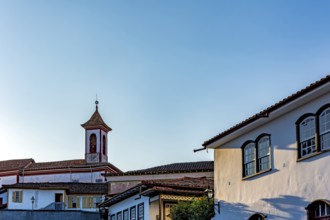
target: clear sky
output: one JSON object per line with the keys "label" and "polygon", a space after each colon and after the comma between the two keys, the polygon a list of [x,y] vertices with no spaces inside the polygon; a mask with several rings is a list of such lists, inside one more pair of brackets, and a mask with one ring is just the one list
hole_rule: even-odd
{"label": "clear sky", "polygon": [[193,153],[193,149],[200,148],[203,142],[326,75],[330,72],[330,0],[267,0],[236,1],[232,0],[169,0],[157,1],[153,0],[125,1],[114,0],[104,1],[65,0],[47,1],[0,0],[0,160],[27,158],[33,158],[38,162],[84,158],[84,130],[80,125],[88,120],[95,109],[95,95],[98,94],[100,112],[104,120],[113,130],[109,135],[109,162],[125,171],[178,162],[213,160],[213,151]]}

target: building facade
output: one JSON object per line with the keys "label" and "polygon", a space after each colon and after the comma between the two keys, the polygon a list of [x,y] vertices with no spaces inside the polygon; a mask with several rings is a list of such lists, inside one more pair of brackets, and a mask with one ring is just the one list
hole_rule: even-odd
{"label": "building facade", "polygon": [[8,185],[4,185],[3,188],[7,190],[8,200],[7,205],[7,209],[22,210],[77,210],[90,211],[94,212],[98,211],[97,205],[100,204],[108,193],[108,183],[60,183],[23,183]]}
{"label": "building facade", "polygon": [[330,178],[330,77],[329,75],[244,121],[204,142],[203,146],[214,150],[214,161],[215,201],[220,204],[220,213],[216,212],[215,219],[229,219],[233,220],[252,219],[278,219],[311,220],[316,219],[321,220],[330,219],[330,189],[329,184]]}
{"label": "building facade", "polygon": [[107,207],[108,209],[108,219],[113,220],[171,220],[170,213],[171,207],[181,201],[192,201],[194,198],[204,196],[206,189],[213,188],[213,179],[207,178],[206,177],[196,178],[185,177],[183,178],[168,180],[146,180],[137,185],[126,190],[120,193],[100,204],[100,206]]}

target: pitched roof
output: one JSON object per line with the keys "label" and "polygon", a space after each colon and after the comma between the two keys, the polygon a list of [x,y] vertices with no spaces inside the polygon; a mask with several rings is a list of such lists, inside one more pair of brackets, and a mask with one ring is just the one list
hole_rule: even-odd
{"label": "pitched roof", "polygon": [[83,124],[81,126],[85,128],[91,128],[98,127],[100,126],[104,128],[107,132],[112,130],[103,120],[101,116],[98,111],[98,107],[96,105],[96,109],[95,111],[89,120]]}
{"label": "pitched roof", "polygon": [[205,177],[195,178],[185,177],[180,179],[164,180],[153,180],[143,181],[139,184],[107,200],[99,206],[110,206],[134,195],[139,194],[143,196],[153,196],[161,193],[175,195],[180,195],[199,196],[204,195],[207,188],[213,189],[214,182],[213,179],[209,179]]}
{"label": "pitched roof", "polygon": [[138,175],[142,175],[159,174],[180,173],[202,172],[209,172],[214,170],[214,162],[212,161],[200,161],[198,162],[193,162],[175,163],[159,166],[149,168],[145,169],[129,171],[123,173],[115,174],[108,174],[108,176],[119,176]]}
{"label": "pitched roof", "polygon": [[107,194],[108,192],[108,184],[106,183],[76,183],[70,182],[66,183],[60,182],[56,182],[52,183],[49,182],[45,183],[21,183],[9,185],[3,185],[2,187],[5,189],[38,189],[42,190],[53,189],[61,189],[66,190],[68,194]]}
{"label": "pitched roof", "polygon": [[18,159],[10,160],[0,161],[0,172],[7,171],[18,170],[24,168],[30,164],[35,162],[34,161],[34,160],[30,158],[28,159]]}
{"label": "pitched roof", "polygon": [[224,137],[257,120],[263,117],[268,115],[272,112],[299,98],[315,89],[320,87],[330,82],[330,75],[327,75],[327,76],[311,84],[305,88],[291,95],[280,101],[260,112],[241,122],[230,128],[229,129],[222,132],[210,139],[204,142],[202,145],[205,149],[207,145],[208,145]]}
{"label": "pitched roof", "polygon": [[110,163],[106,162],[98,163],[88,163],[83,159],[78,159],[74,160],[68,160],[60,161],[46,162],[34,163],[23,170],[25,171],[42,170],[70,168],[95,168],[105,166],[110,166],[114,173],[122,173],[122,171]]}

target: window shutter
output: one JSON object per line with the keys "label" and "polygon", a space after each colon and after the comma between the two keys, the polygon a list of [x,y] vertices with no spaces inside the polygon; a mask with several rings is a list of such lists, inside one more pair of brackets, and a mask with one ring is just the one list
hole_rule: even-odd
{"label": "window shutter", "polygon": [[76,207],[79,208],[80,208],[80,201],[81,203],[80,198],[78,195],[76,198]]}
{"label": "window shutter", "polygon": [[19,191],[19,201],[21,204],[22,200],[22,191]]}
{"label": "window shutter", "polygon": [[82,198],[83,202],[83,207],[81,208],[87,208],[87,198],[85,197]]}
{"label": "window shutter", "polygon": [[12,202],[16,202],[15,199],[15,197],[16,191],[13,191],[12,194]]}
{"label": "window shutter", "polygon": [[72,204],[72,196],[68,196],[68,208],[72,208],[73,207]]}
{"label": "window shutter", "polygon": [[90,197],[90,208],[94,208],[94,198],[92,197]]}

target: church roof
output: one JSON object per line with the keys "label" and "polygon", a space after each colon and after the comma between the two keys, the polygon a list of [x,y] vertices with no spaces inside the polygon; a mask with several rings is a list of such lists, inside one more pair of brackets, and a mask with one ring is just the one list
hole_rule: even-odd
{"label": "church roof", "polygon": [[44,162],[34,163],[27,167],[24,171],[46,170],[64,169],[85,168],[91,169],[96,168],[94,169],[107,166],[111,168],[110,174],[111,173],[122,173],[122,171],[115,166],[110,163],[106,162],[96,163],[88,163],[83,159],[78,159],[74,160],[68,160],[60,161]]}
{"label": "church roof", "polygon": [[66,190],[68,194],[107,194],[108,192],[108,184],[106,183],[84,183],[64,182],[48,182],[44,183],[20,183],[9,185],[3,185],[3,188],[8,189],[40,189],[44,190],[51,189],[62,189]]}
{"label": "church roof", "polygon": [[8,171],[17,170],[27,167],[30,164],[34,163],[34,160],[30,158],[28,159],[18,159],[10,160],[0,161],[0,172]]}
{"label": "church roof", "polygon": [[96,110],[95,111],[89,120],[83,124],[81,126],[85,128],[85,129],[90,128],[103,127],[107,132],[112,130],[103,120],[99,112],[98,111],[98,106],[96,106]]}
{"label": "church roof", "polygon": [[214,169],[214,162],[212,161],[200,161],[196,162],[191,162],[175,163],[159,166],[149,168],[145,169],[129,171],[122,173],[109,173],[108,176],[119,176],[140,175],[161,174],[178,173],[182,173],[203,172],[212,172]]}

